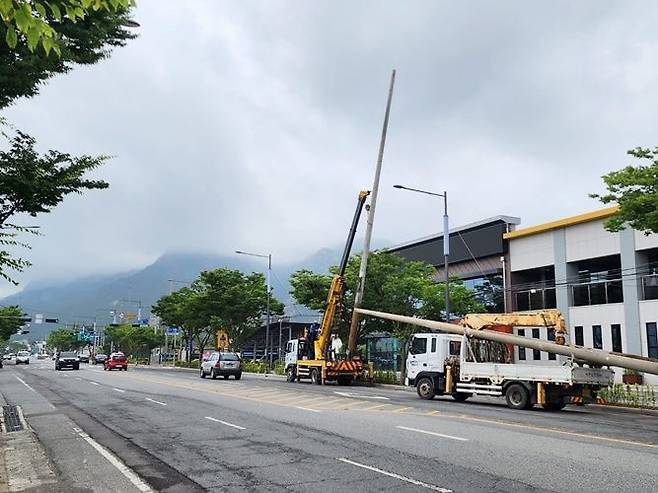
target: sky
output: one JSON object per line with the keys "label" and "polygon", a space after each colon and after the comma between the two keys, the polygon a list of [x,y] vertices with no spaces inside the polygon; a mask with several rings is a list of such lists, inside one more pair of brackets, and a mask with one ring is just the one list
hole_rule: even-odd
{"label": "sky", "polygon": [[[36,218],[42,233],[25,255],[35,264],[18,278],[23,283],[142,268],[167,251],[197,251],[229,254],[237,249],[273,254],[274,261],[291,262],[323,248],[343,244],[360,189],[371,189],[391,69],[397,72],[373,235],[394,245],[441,231],[442,202],[435,198],[393,189],[394,183],[448,194],[451,226],[457,226],[502,214],[520,217],[525,226],[604,207],[587,194],[603,191],[601,175],[632,163],[628,148],[656,146],[658,88],[658,6],[655,2],[395,1],[303,1],[137,0],[138,38],[96,65],[76,68],[45,83],[37,97],[18,101],[1,115],[38,139],[39,147],[79,154],[106,154],[114,157],[92,175],[107,180],[111,188],[69,197],[51,213]],[[21,289],[0,283],[0,296]]]}

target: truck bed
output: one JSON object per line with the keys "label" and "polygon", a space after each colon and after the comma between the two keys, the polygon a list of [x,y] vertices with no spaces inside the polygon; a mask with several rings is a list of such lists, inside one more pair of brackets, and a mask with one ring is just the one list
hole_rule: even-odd
{"label": "truck bed", "polygon": [[572,365],[550,365],[545,366],[518,364],[484,363],[460,361],[460,380],[465,383],[482,378],[490,379],[494,383],[499,384],[505,381],[513,380],[518,381],[537,381],[551,383],[582,384],[606,386],[612,384],[614,375],[612,370],[600,368],[588,368]]}

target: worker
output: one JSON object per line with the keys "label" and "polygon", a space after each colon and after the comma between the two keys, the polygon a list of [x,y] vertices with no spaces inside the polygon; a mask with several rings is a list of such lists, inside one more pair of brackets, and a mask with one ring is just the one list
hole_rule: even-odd
{"label": "worker", "polygon": [[341,352],[343,345],[342,341],[338,335],[339,334],[331,334],[331,339],[330,352],[331,360],[336,361],[338,360],[338,355]]}
{"label": "worker", "polygon": [[319,326],[319,324],[313,322],[308,329],[308,355],[309,359],[315,359],[314,348],[314,342],[317,337]]}

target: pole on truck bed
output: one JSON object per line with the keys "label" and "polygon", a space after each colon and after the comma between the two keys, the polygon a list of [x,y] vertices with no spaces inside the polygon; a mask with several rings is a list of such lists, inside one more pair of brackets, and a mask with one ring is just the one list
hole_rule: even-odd
{"label": "pole on truck bed", "polygon": [[367,215],[367,223],[361,260],[358,279],[358,284],[355,296],[354,305],[354,309],[351,320],[347,351],[348,357],[353,356],[355,352],[358,334],[359,315],[356,309],[360,308],[363,298],[367,265],[371,239],[381,171],[392,98],[395,80],[396,71],[392,70],[388,95],[380,143],[369,211]]}

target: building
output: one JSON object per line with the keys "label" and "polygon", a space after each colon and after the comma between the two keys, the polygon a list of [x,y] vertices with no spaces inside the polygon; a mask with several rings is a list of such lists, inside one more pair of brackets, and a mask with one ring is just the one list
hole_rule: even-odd
{"label": "building", "polygon": [[[628,228],[615,234],[605,231],[603,221],[616,212],[617,208],[613,207],[504,233],[503,237],[509,244],[507,283],[508,306],[513,310],[533,310],[547,308],[557,308],[564,314],[572,343],[583,346],[658,358],[658,234],[647,235]],[[539,363],[554,359],[554,355],[516,348],[516,361]],[[546,339],[549,335],[544,328],[516,329],[517,334]],[[645,376],[645,383],[658,383],[658,376]],[[617,378],[621,380],[622,370],[616,370]]]}

